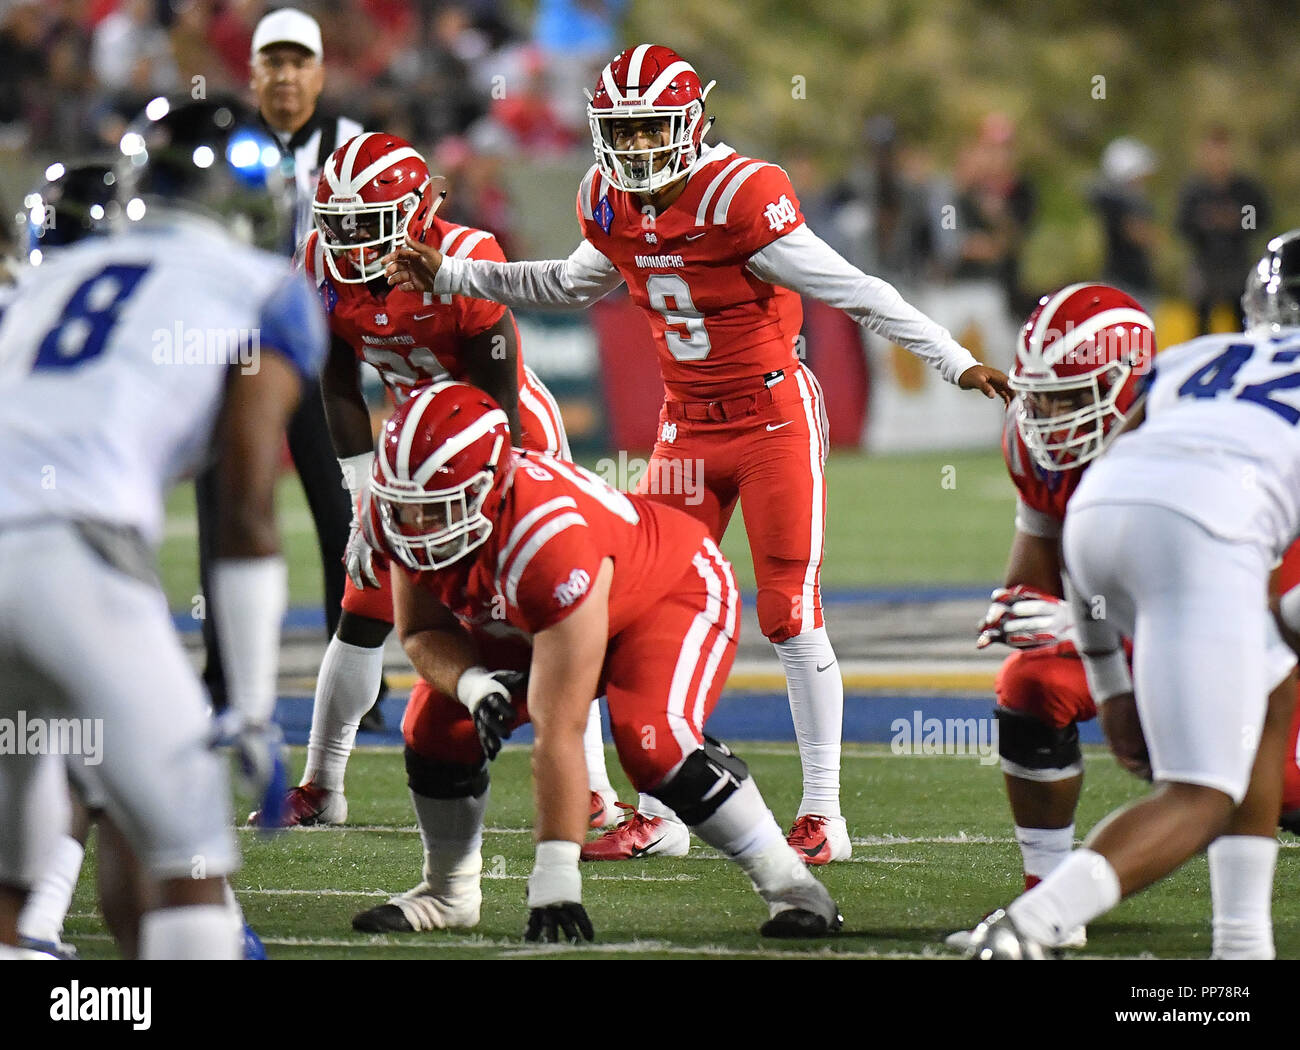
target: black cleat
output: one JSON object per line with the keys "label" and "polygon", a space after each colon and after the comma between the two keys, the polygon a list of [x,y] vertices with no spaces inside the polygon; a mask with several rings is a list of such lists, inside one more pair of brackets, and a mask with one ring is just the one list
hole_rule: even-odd
{"label": "black cleat", "polygon": [[371,933],[416,932],[401,909],[394,904],[384,904],[357,914],[352,921],[352,928],[357,931]]}
{"label": "black cleat", "polygon": [[797,908],[792,908],[780,912],[762,925],[759,932],[763,937],[788,939],[805,938],[820,938],[838,932],[842,925],[843,917],[837,911],[833,923],[828,923],[824,916],[811,911]]}

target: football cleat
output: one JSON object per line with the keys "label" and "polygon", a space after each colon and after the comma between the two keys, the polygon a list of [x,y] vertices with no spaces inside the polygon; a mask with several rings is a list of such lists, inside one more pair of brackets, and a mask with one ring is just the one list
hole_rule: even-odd
{"label": "football cleat", "polygon": [[992,913],[970,933],[971,940],[965,958],[979,960],[1043,960],[1049,957],[1046,946],[1023,935],[1003,908]]}
{"label": "football cleat", "polygon": [[835,861],[846,860],[851,857],[852,849],[844,818],[830,818],[812,814],[805,814],[796,820],[787,838],[789,844],[807,865],[822,865]]}
{"label": "football cleat", "polygon": [[762,936],[774,938],[813,938],[826,936],[841,930],[843,918],[836,904],[825,887],[791,855],[787,846],[784,850],[770,851],[766,857],[766,872],[750,870],[751,881],[769,906],[769,920],[759,929]]}
{"label": "football cleat", "polygon": [[[292,788],[287,794],[285,802],[285,826],[339,825],[346,822],[348,813],[347,800],[342,792],[330,791],[309,783]],[[249,815],[248,825],[256,825],[261,811],[255,811]]]}
{"label": "football cleat", "polygon": [[689,853],[690,831],[682,822],[656,817],[645,817],[631,805],[616,801],[618,807],[628,811],[623,821],[598,838],[583,845],[580,856],[583,861],[602,861],[625,860],[657,855],[682,857]]}
{"label": "football cleat", "polygon": [[435,894],[427,881],[405,893],[393,898],[387,903],[360,913],[352,919],[352,929],[369,933],[414,932],[455,928],[470,928],[479,924],[482,895],[476,876],[471,885],[458,893]]}
{"label": "football cleat", "polygon": [[245,922],[242,928],[242,958],[247,961],[258,961],[267,960],[268,956],[264,945],[257,933]]}
{"label": "football cleat", "polygon": [[[964,955],[969,952],[973,943],[975,933],[975,929],[957,931],[945,937],[945,945]],[[1086,927],[1081,925],[1072,930],[1055,948],[1076,950],[1085,948],[1087,944]]]}
{"label": "football cleat", "polygon": [[617,794],[611,789],[600,791],[592,790],[590,803],[589,828],[599,830],[613,825],[619,820]]}

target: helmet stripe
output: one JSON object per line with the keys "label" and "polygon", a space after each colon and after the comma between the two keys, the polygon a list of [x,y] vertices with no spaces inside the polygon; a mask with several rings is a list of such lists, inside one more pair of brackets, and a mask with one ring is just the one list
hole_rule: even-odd
{"label": "helmet stripe", "polygon": [[1112,308],[1101,312],[1063,334],[1063,338],[1054,344],[1051,349],[1058,362],[1083,343],[1091,339],[1104,328],[1122,325],[1138,325],[1153,331],[1154,326],[1151,318],[1144,312],[1130,308]]}
{"label": "helmet stripe", "polygon": [[445,384],[433,384],[420,393],[411,408],[403,425],[399,438],[395,467],[397,475],[396,480],[411,481],[410,468],[410,450],[422,419],[434,397]]}
{"label": "helmet stripe", "polygon": [[375,176],[387,168],[400,161],[412,157],[420,157],[419,153],[411,147],[403,147],[381,156],[352,178],[351,192],[356,193]]}
{"label": "helmet stripe", "polygon": [[651,45],[647,44],[640,44],[634,48],[630,57],[626,77],[626,82],[633,93],[639,94],[637,88],[641,82],[641,71],[643,60]]}
{"label": "helmet stripe", "polygon": [[709,205],[718,188],[731,172],[741,165],[747,162],[748,158],[738,156],[725,166],[722,170],[713,180],[705,190],[696,214],[695,223],[696,227],[705,225],[705,216]]}
{"label": "helmet stripe", "polygon": [[1029,344],[1029,351],[1032,357],[1041,357],[1043,350],[1043,343],[1051,327],[1051,323],[1057,311],[1067,298],[1088,285],[1080,283],[1068,286],[1060,290],[1048,301],[1039,317],[1035,329],[1030,333]]}
{"label": "helmet stripe", "polygon": [[336,159],[336,153],[331,153],[327,159],[324,169],[324,174],[332,195],[339,195],[341,191],[341,185],[338,173]]}
{"label": "helmet stripe", "polygon": [[744,182],[760,169],[766,166],[766,162],[758,161],[740,171],[731,181],[719,198],[712,221],[716,225],[726,224],[729,205]]}
{"label": "helmet stripe", "polygon": [[606,66],[602,72],[602,81],[610,97],[611,103],[616,106],[621,105],[623,101],[623,97],[619,91],[618,86],[613,75],[612,64]]}
{"label": "helmet stripe", "polygon": [[[487,413],[441,444],[430,458],[420,465],[414,474],[410,476],[413,482],[422,486],[453,457],[491,431],[493,427],[500,425],[508,427],[508,420],[503,410],[495,409]],[[495,466],[495,459],[487,466]]]}
{"label": "helmet stripe", "polygon": [[351,140],[347,147],[339,167],[340,180],[349,194],[355,193],[354,182],[350,174],[354,169],[357,154],[366,141],[376,133],[370,132],[364,132]]}
{"label": "helmet stripe", "polygon": [[679,73],[686,72],[694,72],[690,64],[681,60],[672,63],[658,75],[652,83],[642,94],[643,99],[648,100],[652,105],[658,96]]}

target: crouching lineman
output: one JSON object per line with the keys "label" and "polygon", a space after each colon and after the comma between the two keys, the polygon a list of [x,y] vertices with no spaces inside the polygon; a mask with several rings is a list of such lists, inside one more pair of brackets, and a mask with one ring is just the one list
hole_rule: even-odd
{"label": "crouching lineman", "polygon": [[[242,717],[239,744],[243,761],[265,773],[274,763],[279,741],[270,720],[286,580],[273,513],[281,434],[305,381],[313,381],[324,349],[324,322],[310,289],[281,259],[234,239],[227,230],[256,233],[272,244],[283,230],[289,202],[275,142],[238,103],[212,100],[173,106],[157,98],[124,138],[117,178],[130,228],[119,235],[83,240],[51,260],[6,311],[0,329],[0,447],[0,716],[32,722],[64,718],[102,727],[98,754],[68,761],[77,779],[93,783],[157,891],[139,924],[139,954],[146,958],[238,958],[242,926],[230,906],[224,876],[238,865],[224,760],[213,753],[204,693],[178,641],[152,566],[163,523],[163,491],[217,448],[222,501],[214,579],[228,654],[231,704]],[[18,911],[66,825],[64,766],[53,755],[28,753],[0,761],[0,955],[16,952]],[[221,333],[220,353],[193,355],[192,339]],[[259,332],[257,347],[230,347],[227,335]],[[67,642],[71,624],[79,625],[74,653]]]}
{"label": "crouching lineman", "polygon": [[[364,133],[336,148],[324,165],[312,207],[316,228],[305,241],[301,262],[326,307],[332,344],[322,376],[325,417],[354,508],[372,470],[374,439],[358,373],[361,360],[374,367],[397,405],[431,382],[448,378],[470,382],[490,394],[510,417],[512,441],[521,447],[570,458],[560,411],[546,388],[524,362],[514,318],[505,306],[460,296],[435,297],[390,289],[378,260],[408,235],[440,244],[451,256],[505,261],[493,235],[437,218],[442,180],[431,175],[423,157],[404,139],[381,133]],[[340,824],[346,822],[345,771],[358,726],[381,684],[385,642],[394,625],[389,569],[383,558],[374,558],[354,517],[346,554],[347,576],[338,628],[324,656],[318,675],[306,764],[300,785],[289,792],[287,804],[290,824]],[[607,775],[598,708],[593,703],[585,739],[591,789],[591,825],[599,828],[616,820],[616,797]]]}
{"label": "crouching lineman", "polygon": [[[970,950],[978,958],[1034,958],[1073,930],[1172,871],[1201,849],[1234,838],[1248,846],[1220,870],[1264,912],[1220,923],[1220,884],[1212,885],[1216,908],[1215,954],[1271,958],[1273,950],[1268,912],[1277,846],[1272,830],[1281,806],[1284,760],[1295,693],[1293,661],[1267,608],[1270,570],[1300,528],[1300,412],[1288,396],[1300,380],[1300,230],[1275,238],[1250,278],[1243,304],[1250,327],[1248,333],[1200,338],[1161,354],[1144,403],[1074,492],[1062,535],[1072,608],[1088,688],[1113,751],[1124,767],[1155,782],[1151,795],[1113,814],[1038,884],[975,929]],[[1285,617],[1300,625],[1293,594],[1280,603]],[[1133,640],[1132,676],[1120,641],[1126,635]]]}
{"label": "crouching lineman", "polygon": [[[702,733],[735,657],[740,599],[731,569],[701,523],[674,509],[616,491],[572,463],[510,448],[506,415],[487,395],[462,383],[438,383],[407,402],[386,424],[378,446],[365,519],[373,544],[405,571],[393,573],[396,621],[405,649],[421,676],[404,721],[407,762],[425,853],[423,882],[415,889],[356,917],[353,927],[368,931],[471,927],[479,921],[482,828],[489,784],[487,761],[516,726],[531,719],[538,845],[528,889],[528,940],[593,939],[593,928],[583,908],[578,854],[587,828],[588,789],[582,738],[592,695],[606,695],[617,753],[633,785],[669,804],[698,835],[741,866],[771,910],[764,936],[822,936],[842,923],[835,903],[786,841],[742,761]],[[499,646],[480,644],[484,636],[515,640],[515,658],[503,668]],[[526,668],[527,689],[512,697],[511,686]]]}

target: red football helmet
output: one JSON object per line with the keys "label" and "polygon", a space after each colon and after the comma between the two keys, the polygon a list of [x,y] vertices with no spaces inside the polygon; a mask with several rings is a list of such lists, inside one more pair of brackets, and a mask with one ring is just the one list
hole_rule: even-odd
{"label": "red football helmet", "polygon": [[431,180],[426,161],[408,142],[395,136],[377,133],[364,133],[350,139],[331,154],[322,169],[313,206],[313,216],[332,276],[341,283],[363,284],[384,274],[378,260],[401,244],[408,221],[420,203]]}
{"label": "red football helmet", "polygon": [[456,561],[485,542],[492,532],[494,516],[508,482],[511,444],[507,416],[491,397],[471,385],[455,382],[432,383],[400,407],[384,425],[372,471],[371,492],[389,551],[410,570],[438,570]]}
{"label": "red football helmet", "polygon": [[1102,453],[1115,424],[1123,420],[1135,404],[1142,378],[1149,370],[1156,350],[1153,323],[1139,303],[1119,289],[1099,284],[1074,284],[1041,299],[1021,331],[1016,362],[1008,382],[1018,393],[1017,427],[1035,461],[1046,470],[1058,471],[1081,466]]}
{"label": "red football helmet", "polygon": [[[602,172],[615,188],[637,193],[653,193],[687,174],[698,159],[703,137],[708,129],[704,119],[704,102],[715,82],[703,87],[696,71],[670,48],[642,43],[619,54],[602,70],[593,95],[589,93],[588,114],[596,157]],[[669,124],[668,144],[641,150],[618,146],[620,122],[664,118]]]}

